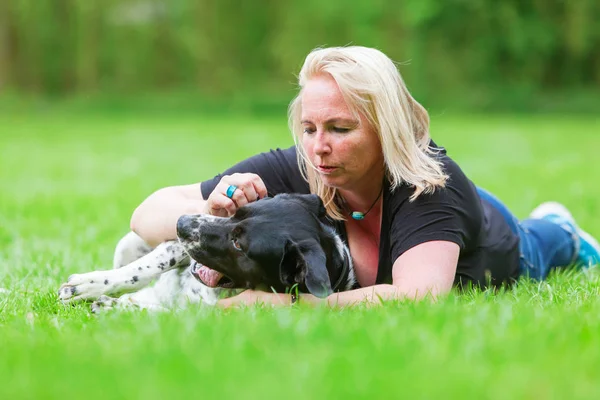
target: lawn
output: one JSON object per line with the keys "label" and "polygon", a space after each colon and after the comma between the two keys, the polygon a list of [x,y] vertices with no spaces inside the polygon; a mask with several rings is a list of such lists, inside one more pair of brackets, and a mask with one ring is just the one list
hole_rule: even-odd
{"label": "lawn", "polygon": [[[436,304],[389,303],[381,307],[334,310],[305,308],[275,309],[256,307],[225,311],[194,308],[167,314],[150,314],[143,312],[90,315],[88,305],[64,306],[56,302],[56,289],[71,273],[110,267],[115,243],[128,229],[131,212],[146,196],[160,187],[202,181],[241,159],[272,147],[291,145],[285,117],[205,116],[182,112],[128,112],[41,109],[0,113],[0,288],[0,364],[0,399],[82,398],[348,398],[580,398],[600,398],[600,273],[596,270],[555,274],[547,283],[523,282],[518,287],[498,294],[484,292],[452,295]],[[600,190],[597,161],[600,123],[592,116],[457,115],[435,112],[432,116],[432,135],[478,184],[497,194],[521,218],[542,201],[552,199],[566,204],[585,229],[600,237]]]}

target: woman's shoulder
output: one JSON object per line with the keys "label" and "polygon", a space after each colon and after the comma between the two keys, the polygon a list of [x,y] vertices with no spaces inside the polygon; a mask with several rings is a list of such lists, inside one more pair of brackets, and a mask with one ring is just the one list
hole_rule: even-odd
{"label": "woman's shoulder", "polygon": [[[476,197],[476,188],[459,165],[448,153],[445,147],[438,146],[431,140],[429,147],[432,157],[436,158],[441,164],[443,171],[448,177],[445,183],[444,187],[440,187],[430,192],[423,193],[410,203],[414,203],[418,204],[423,202],[428,203],[438,200],[450,199],[457,196],[462,198],[466,197]],[[394,188],[388,186],[389,196],[396,203],[403,203],[409,200],[415,190],[414,186],[406,184],[401,184]]]}
{"label": "woman's shoulder", "polygon": [[470,236],[475,235],[479,229],[483,216],[482,205],[475,186],[459,166],[447,153],[445,148],[437,146],[432,148],[434,156],[438,158],[445,173],[448,177],[444,187],[439,187],[429,192],[422,193],[413,200],[411,200],[415,187],[407,185],[400,185],[394,189],[388,188],[387,199],[387,212],[392,221],[392,225],[397,224],[401,226],[412,225],[420,230],[425,226],[439,227],[446,224],[451,227],[459,227],[461,232],[468,232]]}
{"label": "woman's shoulder", "polygon": [[262,153],[265,155],[269,155],[278,159],[284,160],[288,163],[297,163],[297,149],[295,145],[282,149],[278,147],[269,151],[270,152]]}
{"label": "woman's shoulder", "polygon": [[474,190],[473,184],[459,165],[448,153],[445,147],[439,146],[431,140],[429,148],[433,156],[441,162],[443,171],[448,175],[445,187],[450,188],[460,188],[461,190],[472,189],[470,191]]}
{"label": "woman's shoulder", "polygon": [[445,149],[436,148],[435,157],[438,157],[445,172],[448,176],[445,186],[436,188],[432,191],[419,194],[415,199],[410,200],[415,190],[414,186],[401,185],[393,189],[389,186],[384,201],[384,212],[388,221],[392,245],[392,254],[396,257],[409,248],[424,241],[441,240],[456,242],[462,249],[473,247],[480,229],[483,216],[481,203],[474,185],[466,176],[456,162],[446,153]]}

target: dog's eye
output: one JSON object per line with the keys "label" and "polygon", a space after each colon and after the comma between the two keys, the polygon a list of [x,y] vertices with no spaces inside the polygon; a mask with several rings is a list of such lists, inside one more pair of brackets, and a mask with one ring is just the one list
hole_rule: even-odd
{"label": "dog's eye", "polygon": [[238,238],[235,238],[231,240],[233,247],[238,251],[242,251],[242,248],[240,244],[237,239]]}

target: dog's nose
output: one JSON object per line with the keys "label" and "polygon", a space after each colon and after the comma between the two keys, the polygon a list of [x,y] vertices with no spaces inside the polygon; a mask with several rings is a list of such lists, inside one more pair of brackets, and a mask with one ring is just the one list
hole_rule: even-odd
{"label": "dog's nose", "polygon": [[184,215],[178,219],[177,224],[177,234],[179,238],[185,240],[190,238],[193,234],[194,228],[198,226],[197,221],[192,216]]}

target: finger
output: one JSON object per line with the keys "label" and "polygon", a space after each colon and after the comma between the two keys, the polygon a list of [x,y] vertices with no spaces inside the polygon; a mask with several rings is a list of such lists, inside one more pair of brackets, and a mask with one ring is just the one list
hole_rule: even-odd
{"label": "finger", "polygon": [[204,213],[206,214],[215,216],[220,217],[226,217],[227,215],[227,210],[217,205],[215,205],[212,201],[205,206],[205,210]]}
{"label": "finger", "polygon": [[248,183],[247,185],[240,187],[238,191],[242,191],[244,195],[247,202],[248,203],[254,202],[254,201],[258,200],[259,197],[254,187],[251,183]]}
{"label": "finger", "polygon": [[263,198],[268,196],[268,192],[265,184],[263,180],[259,176],[255,174],[251,174],[252,178],[251,182],[255,192],[257,194],[257,198]]}
{"label": "finger", "polygon": [[265,184],[258,174],[248,173],[241,174],[237,173],[222,178],[221,182],[226,182],[228,185],[231,184],[235,185],[245,192],[248,202],[254,201],[260,198],[266,197],[268,194]]}
{"label": "finger", "polygon": [[236,187],[232,194],[230,198],[234,201],[237,207],[242,207],[249,203],[257,200],[258,196],[253,186],[250,181],[242,181],[238,176],[238,181],[235,183],[233,177],[226,182],[222,182],[225,184],[222,187],[226,197],[232,185]]}
{"label": "finger", "polygon": [[235,202],[237,208],[243,207],[245,205],[249,203],[249,199],[247,197],[245,192],[242,188],[238,187],[234,192],[232,196],[231,195],[231,200]]}
{"label": "finger", "polygon": [[224,202],[223,209],[227,210],[226,211],[226,216],[230,216],[229,217],[235,214],[238,208],[235,203],[235,202],[230,199],[227,198]]}
{"label": "finger", "polygon": [[[234,185],[238,188],[233,193],[232,197],[240,207],[246,204],[257,200],[259,197],[255,189],[252,181],[254,174],[236,174],[229,176],[225,180],[226,184],[225,193],[230,186],[231,185]],[[242,193],[245,197],[245,201],[240,198]]]}
{"label": "finger", "polygon": [[221,299],[218,300],[216,304],[218,308],[229,308],[235,306],[242,305],[246,303],[245,299],[246,299],[247,294],[248,290],[245,291],[232,297]]}
{"label": "finger", "polygon": [[205,205],[205,212],[210,215],[223,217],[226,212],[226,210],[219,204],[218,199],[219,196],[217,195],[213,192],[209,197]]}
{"label": "finger", "polygon": [[225,309],[231,307],[233,303],[232,304],[231,298],[227,298],[223,299],[219,299],[216,304],[217,307],[220,308]]}
{"label": "finger", "polygon": [[[233,196],[238,196],[238,201],[243,202],[243,199],[239,198],[240,194],[235,194],[240,191],[236,188],[231,197],[227,196],[227,191],[231,185],[238,186],[230,182],[230,179],[222,179],[212,192],[209,198],[210,212],[211,215],[220,216],[225,216],[223,217],[234,215],[238,207]],[[240,195],[243,196],[243,191]]]}
{"label": "finger", "polygon": [[230,199],[224,195],[220,193],[216,193],[210,197],[208,202],[209,208],[209,214],[216,216],[226,217],[232,215],[236,212],[237,208],[234,202]]}

